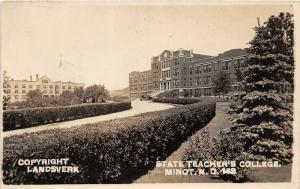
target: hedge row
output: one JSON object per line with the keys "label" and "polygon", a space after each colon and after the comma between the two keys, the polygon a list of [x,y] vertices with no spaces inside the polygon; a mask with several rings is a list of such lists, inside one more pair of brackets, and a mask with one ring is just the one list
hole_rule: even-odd
{"label": "hedge row", "polygon": [[16,110],[12,110],[4,111],[3,116],[3,130],[5,131],[35,126],[43,124],[64,121],[71,120],[88,117],[107,114],[121,111],[126,110],[131,108],[131,102],[121,102],[117,103],[107,103],[87,104],[71,106],[52,107],[32,108]]}
{"label": "hedge row", "polygon": [[[154,167],[157,160],[163,160],[181,145],[180,144],[196,131],[205,126],[215,116],[215,103],[211,102],[204,102],[156,112],[142,114],[132,117],[124,118],[84,125],[77,127],[61,129],[55,129],[4,138],[3,178],[4,184],[41,184],[86,183],[126,183],[131,182],[136,175],[140,176],[144,171]],[[69,158],[69,163],[79,167],[79,173],[26,173],[26,167],[20,166],[16,163],[20,158],[27,158],[31,159],[42,158]]]}
{"label": "hedge row", "polygon": [[183,104],[183,105],[196,103],[201,101],[200,99],[192,98],[153,98],[153,100],[151,101],[155,102],[164,103],[179,104]]}

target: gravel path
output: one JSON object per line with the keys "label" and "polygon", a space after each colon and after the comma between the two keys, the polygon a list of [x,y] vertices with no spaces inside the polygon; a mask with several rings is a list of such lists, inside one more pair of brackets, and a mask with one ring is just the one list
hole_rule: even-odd
{"label": "gravel path", "polygon": [[132,109],[114,113],[92,117],[80,119],[69,121],[57,123],[48,124],[30,128],[27,128],[10,131],[2,132],[2,137],[6,137],[14,135],[19,135],[25,133],[31,132],[35,132],[43,130],[58,128],[67,128],[82,125],[82,124],[93,123],[101,121],[111,120],[112,119],[128,117],[143,113],[156,111],[168,109],[174,107],[173,105],[160,103],[156,103],[148,101],[141,101],[138,99],[131,101],[132,107]]}
{"label": "gravel path", "polygon": [[[165,176],[164,173],[165,169],[163,168],[157,168],[155,167],[154,169],[150,171],[145,175],[136,180],[135,183],[203,183],[214,182],[212,183],[220,182],[224,182],[224,181],[212,178],[209,176],[177,176],[179,175]],[[209,130],[210,136],[216,138],[219,131],[223,129],[231,126],[231,122],[227,119],[229,116],[227,112],[228,103],[217,103],[216,112],[216,116],[210,121],[206,127]],[[187,141],[183,143],[182,143],[180,147],[167,158],[166,161],[181,161],[185,150],[188,146],[188,141]],[[200,129],[197,133],[190,137],[192,137],[192,138],[196,136],[198,132],[202,131]]]}

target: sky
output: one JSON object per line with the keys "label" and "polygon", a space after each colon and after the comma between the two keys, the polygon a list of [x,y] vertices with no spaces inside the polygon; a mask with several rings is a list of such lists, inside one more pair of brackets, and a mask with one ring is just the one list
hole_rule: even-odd
{"label": "sky", "polygon": [[257,26],[257,16],[262,24],[270,15],[277,15],[281,12],[292,12],[293,8],[290,4],[280,5],[212,5],[208,6],[200,5],[139,5],[87,3],[45,2],[10,2],[2,4],[1,27],[1,62],[2,70],[6,70],[13,79],[29,79],[30,75],[46,75],[52,80],[83,82],[87,86],[93,84],[103,84],[110,90],[121,89],[128,86],[128,74],[132,71],[142,71],[150,69],[152,56],[157,56],[166,49],[171,50],[176,50],[180,48],[191,50],[196,53],[214,56],[231,49],[249,47],[248,43],[254,36],[253,26]]}

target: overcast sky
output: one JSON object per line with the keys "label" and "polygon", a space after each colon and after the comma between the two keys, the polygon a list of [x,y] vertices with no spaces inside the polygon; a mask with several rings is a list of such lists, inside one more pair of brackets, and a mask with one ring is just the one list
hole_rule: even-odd
{"label": "overcast sky", "polygon": [[[281,12],[292,12],[292,6],[288,5],[230,6],[166,6],[156,5],[148,6],[140,5],[122,6],[79,3],[7,3],[3,5],[1,25],[2,34],[1,39],[1,55],[2,68],[8,71],[14,79],[28,79],[31,74],[47,75],[52,80],[83,82],[87,85],[102,83],[110,90],[123,88],[128,86],[128,74],[132,71],[142,71],[150,69],[151,56],[156,56],[166,49],[175,50],[182,48],[189,50],[193,49],[195,53],[211,55],[215,55],[234,48],[243,48],[248,47],[248,43],[254,35],[253,27],[257,24],[257,17],[259,17],[262,24],[270,15],[277,15]],[[62,65],[58,64],[62,55]]]}

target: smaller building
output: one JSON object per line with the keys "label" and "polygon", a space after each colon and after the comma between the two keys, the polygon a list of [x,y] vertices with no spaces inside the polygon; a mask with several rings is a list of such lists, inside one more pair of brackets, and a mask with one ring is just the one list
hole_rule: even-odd
{"label": "smaller building", "polygon": [[39,77],[37,73],[36,76],[35,80],[32,79],[32,76],[30,76],[30,80],[17,80],[11,79],[7,80],[5,86],[4,84],[5,95],[9,98],[11,102],[24,101],[25,101],[27,97],[27,93],[32,90],[36,90],[36,89],[42,92],[44,98],[45,97],[53,97],[61,95],[63,91],[70,91],[74,92],[75,89],[80,87],[84,87],[84,83],[75,83],[70,81],[66,82],[58,81],[53,81],[51,80],[46,76]]}
{"label": "smaller building", "polygon": [[130,73],[129,76],[129,92],[130,90],[129,96],[132,97],[139,97],[144,94],[148,94],[152,92],[153,87],[152,74],[151,70],[147,70],[147,71],[140,72],[136,71]]}

